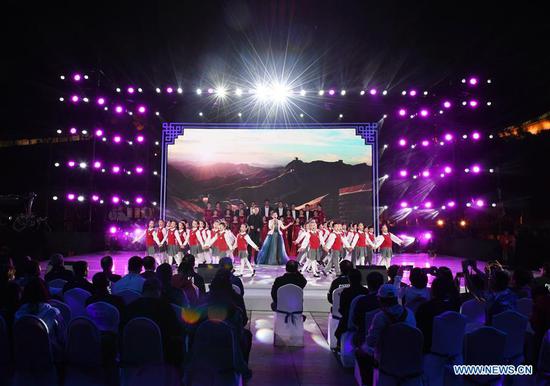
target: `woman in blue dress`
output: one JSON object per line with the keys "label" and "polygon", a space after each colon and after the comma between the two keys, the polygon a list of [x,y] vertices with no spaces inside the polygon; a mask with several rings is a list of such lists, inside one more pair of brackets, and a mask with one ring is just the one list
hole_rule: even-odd
{"label": "woman in blue dress", "polygon": [[282,235],[282,231],[289,227],[292,223],[285,226],[282,221],[278,219],[278,214],[274,211],[272,211],[268,226],[269,231],[260,251],[259,252],[256,258],[256,264],[277,265],[284,265],[288,260],[284,242]]}

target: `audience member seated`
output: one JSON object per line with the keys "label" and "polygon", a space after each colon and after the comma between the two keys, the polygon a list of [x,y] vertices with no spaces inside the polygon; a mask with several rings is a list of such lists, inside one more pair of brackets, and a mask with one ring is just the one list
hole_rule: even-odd
{"label": "audience member seated", "polygon": [[113,260],[111,256],[104,256],[101,260],[100,265],[101,263],[102,274],[112,283],[114,283],[121,279],[121,276],[113,273]]}
{"label": "audience member seated", "polygon": [[[39,262],[35,260],[28,258],[24,258],[22,265],[24,267],[23,271],[24,273],[17,279],[17,283],[22,287],[25,287],[28,282],[36,278],[40,278],[41,270]],[[17,276],[17,270],[16,273]]]}
{"label": "audience member seated", "polygon": [[[157,272],[156,270],[157,278],[161,284],[161,297],[166,301],[171,304],[175,304],[182,307],[187,304],[186,297],[182,289],[174,287],[172,284],[172,266],[167,263],[163,263],[157,267]],[[191,299],[196,299],[196,296],[192,290],[194,298]]]}
{"label": "audience member seated", "polygon": [[[535,346],[534,350],[535,356],[538,357],[542,340],[547,330],[550,329],[550,293],[545,286],[535,286],[532,292],[533,306],[531,318],[530,322],[534,332],[534,340]],[[537,363],[536,357],[534,362]]]}
{"label": "audience member seated", "polygon": [[142,286],[143,292],[142,296],[127,306],[122,325],[122,330],[127,323],[134,318],[143,317],[151,319],[158,325],[161,332],[166,362],[178,366],[182,362],[183,334],[182,329],[175,312],[169,302],[161,297],[161,284],[158,279],[154,278],[145,281]]}
{"label": "audience member seated", "polygon": [[66,325],[69,321],[64,321],[60,311],[48,303],[50,296],[48,289],[44,281],[38,278],[30,279],[24,289],[21,300],[21,306],[16,313],[14,320],[18,321],[22,316],[31,315],[38,317],[45,323],[48,328],[48,332],[54,349],[57,354],[61,352],[64,346],[65,338],[64,334]]}
{"label": "audience member seated", "polygon": [[550,292],[550,262],[543,263],[541,276],[538,277],[534,279],[533,286],[536,287],[541,286],[546,287]]}
{"label": "audience member seated", "polygon": [[435,277],[443,279],[444,286],[445,286],[448,293],[452,302],[460,306],[460,289],[458,285],[453,276],[451,269],[445,266],[440,266],[436,272]]}
{"label": "audience member seated", "polygon": [[350,285],[349,287],[344,289],[341,294],[339,311],[342,317],[339,321],[335,334],[339,345],[340,339],[343,333],[346,332],[347,328],[351,304],[354,298],[361,295],[368,295],[370,291],[361,284],[362,278],[361,272],[357,269],[351,269],[348,274],[348,278]]}
{"label": "audience member seated", "polygon": [[223,257],[225,258],[221,258],[219,263],[220,267],[220,268],[225,269],[229,272],[230,272],[230,277],[232,285],[235,285],[239,287],[241,291],[241,296],[244,296],[244,287],[241,279],[238,277],[234,275],[234,269],[232,260],[228,257]]}
{"label": "audience member seated", "polygon": [[15,269],[12,263],[11,259],[5,259],[0,265],[0,315],[4,318],[9,335],[11,337],[11,333],[15,314],[20,305],[21,292],[21,288],[15,281]]}
{"label": "audience member seated", "polygon": [[452,295],[445,284],[445,279],[436,277],[433,281],[431,287],[431,299],[419,306],[415,314],[417,327],[421,330],[424,336],[424,352],[429,352],[431,347],[432,340],[433,322],[435,317],[447,311],[459,311],[459,306],[452,299]]}
{"label": "audience member seated", "polygon": [[530,270],[523,268],[518,268],[513,271],[512,277],[512,285],[511,290],[516,294],[517,298],[531,298],[531,286],[534,280],[532,272]]}
{"label": "audience member seated", "polygon": [[306,278],[299,272],[299,263],[294,260],[289,260],[286,264],[286,271],[283,275],[276,278],[272,286],[271,291],[271,295],[272,299],[271,308],[273,311],[277,311],[277,292],[279,288],[285,285],[289,284],[293,284],[303,289],[306,286],[307,282]]}
{"label": "audience member seated", "polygon": [[416,267],[411,270],[409,278],[410,280],[411,286],[403,288],[400,293],[401,295],[402,303],[408,308],[415,312],[420,304],[426,301],[430,298],[430,292],[428,288],[427,289],[428,278],[427,274],[420,268]]}
{"label": "audience member seated", "polygon": [[143,285],[145,279],[139,275],[142,269],[142,259],[138,256],[132,256],[128,261],[128,274],[126,275],[116,282],[112,284],[112,292],[115,294],[124,290],[133,290],[141,293]]}
{"label": "audience member seated", "polygon": [[[394,284],[395,279],[398,274],[399,269],[400,271],[400,266],[396,265],[391,265],[387,270],[388,280],[388,284]],[[400,287],[407,287],[409,286],[401,281],[400,282]]]}
{"label": "audience member seated", "polygon": [[110,293],[110,282],[102,272],[99,272],[94,275],[92,279],[92,294],[86,301],[86,305],[98,302],[105,302],[110,304],[117,308],[121,317],[124,312],[126,307],[124,301],[120,296],[114,295]]}
{"label": "audience member seated", "polygon": [[92,283],[87,280],[88,270],[88,263],[85,261],[78,261],[73,264],[74,279],[66,283],[63,288],[63,293],[64,293],[71,289],[76,288],[80,288],[89,292],[92,293],[93,289]]}
{"label": "audience member seated", "polygon": [[44,278],[46,282],[49,282],[56,279],[60,279],[64,280],[68,282],[74,280],[74,274],[72,271],[65,268],[63,255],[56,253],[58,254],[53,254],[50,258],[49,266],[50,265],[51,269],[46,273]]}
{"label": "audience member seated", "polygon": [[488,296],[486,309],[487,315],[487,324],[491,324],[493,316],[502,312],[516,309],[517,296],[513,293],[509,287],[510,277],[506,271],[502,270],[495,270],[490,274],[489,281],[489,286],[490,292]]}
{"label": "audience member seated", "polygon": [[[210,290],[203,299],[203,303],[199,309],[201,310],[201,320],[207,319],[224,321],[231,327],[236,338],[240,345],[242,360],[236,362],[237,371],[242,374],[245,379],[250,377],[251,373],[247,365],[252,343],[252,333],[244,327],[248,324],[248,319],[243,297],[236,294],[232,287],[231,274],[227,269],[219,269],[210,285]],[[200,342],[195,342],[195,344],[200,344]]]}
{"label": "audience member seated", "polygon": [[352,319],[354,324],[358,329],[353,340],[354,346],[358,347],[364,343],[367,333],[365,323],[365,313],[379,309],[380,307],[377,294],[380,288],[384,283],[384,276],[379,272],[373,271],[368,274],[366,278],[367,283],[368,293],[365,297],[358,300],[356,306]]}
{"label": "audience member seated", "polygon": [[143,267],[144,271],[140,274],[145,280],[153,278],[156,278],[156,260],[151,256],[146,256],[142,259]]}
{"label": "audience member seated", "polygon": [[178,267],[178,273],[172,277],[172,283],[176,288],[183,288],[179,281],[185,280],[189,281],[195,286],[199,289],[199,296],[205,296],[206,290],[204,279],[195,271],[195,257],[191,254],[186,254]]}
{"label": "audience member seated", "polygon": [[352,263],[348,260],[342,260],[339,265],[340,267],[340,275],[334,279],[331,283],[327,296],[329,304],[333,304],[333,300],[332,296],[334,291],[338,288],[345,285],[349,285],[348,275],[350,271],[353,267]]}

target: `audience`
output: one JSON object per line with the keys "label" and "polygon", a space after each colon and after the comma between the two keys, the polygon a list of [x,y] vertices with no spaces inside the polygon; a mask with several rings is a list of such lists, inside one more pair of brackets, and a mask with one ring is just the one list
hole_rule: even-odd
{"label": "audience", "polygon": [[225,258],[221,258],[219,262],[220,268],[227,270],[230,274],[230,278],[232,285],[236,285],[241,290],[240,295],[244,297],[244,287],[241,279],[238,277],[234,275],[234,269],[232,259],[229,257],[223,257]]}
{"label": "audience", "polygon": [[531,287],[533,283],[534,278],[532,273],[530,270],[523,268],[518,268],[513,271],[512,277],[512,285],[511,290],[516,294],[517,298],[531,298]]}
{"label": "audience", "polygon": [[353,341],[355,346],[357,347],[364,343],[367,331],[367,327],[365,324],[365,314],[380,308],[377,294],[380,288],[384,283],[384,276],[379,272],[373,271],[368,274],[366,278],[368,291],[368,294],[357,301],[355,310],[352,316],[353,323],[356,327],[357,331],[354,335]]}
{"label": "audience", "polygon": [[172,275],[173,273],[171,265],[167,263],[163,263],[157,267],[156,275],[161,285],[161,297],[169,303],[177,305],[182,307],[190,304],[191,302],[187,297],[183,290],[175,287],[172,284]]}
{"label": "audience", "polygon": [[293,284],[303,289],[306,286],[307,282],[306,278],[299,272],[299,263],[294,260],[289,260],[286,264],[285,268],[286,272],[281,276],[280,276],[275,279],[271,289],[271,294],[272,300],[271,307],[273,311],[277,311],[277,292],[279,288],[285,285],[289,284]]}
{"label": "audience", "polygon": [[74,277],[73,280],[69,281],[64,285],[63,289],[63,293],[74,288],[80,288],[89,292],[92,293],[93,289],[92,283],[87,280],[88,270],[88,263],[85,261],[78,261],[73,264]]}
{"label": "audience", "polygon": [[[397,265],[391,265],[387,270],[388,280],[388,284],[394,284],[395,279],[398,275],[398,271],[399,271],[401,267]],[[409,286],[401,281],[399,285],[401,287],[407,287]]]}
{"label": "audience", "polygon": [[348,277],[350,286],[344,289],[341,294],[339,311],[342,316],[338,324],[335,335],[339,343],[341,336],[347,329],[351,304],[354,298],[361,295],[369,295],[369,290],[362,285],[362,276],[360,270],[352,268],[349,272]]}
{"label": "audience", "polygon": [[509,310],[515,310],[516,306],[517,296],[509,289],[510,276],[505,270],[495,270],[490,274],[489,281],[489,289],[490,291],[487,299],[486,314],[487,312],[486,321],[490,325],[493,316],[502,312]]}
{"label": "audience", "polygon": [[140,274],[143,265],[142,260],[139,256],[134,256],[129,259],[128,264],[128,274],[123,277],[119,280],[112,284],[112,292],[115,294],[120,292],[124,290],[131,290],[136,291],[141,293],[143,285],[145,280]]}
{"label": "audience", "polygon": [[533,285],[536,287],[541,286],[546,287],[550,292],[550,262],[543,263],[541,276],[538,277],[534,279]]}
{"label": "audience", "polygon": [[92,294],[86,301],[86,305],[98,302],[105,302],[112,305],[117,308],[121,317],[125,309],[125,305],[124,301],[120,296],[114,295],[110,293],[110,282],[102,272],[99,272],[94,275],[92,279]]}
{"label": "audience", "polygon": [[344,286],[348,286],[349,284],[348,276],[349,272],[353,267],[352,263],[348,260],[342,260],[339,265],[340,267],[340,275],[334,279],[331,283],[327,297],[329,303],[333,305],[333,297],[332,297],[334,290],[340,287]]}
{"label": "audience", "polygon": [[72,271],[65,268],[63,255],[56,253],[51,256],[49,264],[51,268],[45,275],[44,280],[47,282],[58,279],[64,280],[68,282],[74,280],[74,274]]}
{"label": "audience", "polygon": [[24,258],[22,265],[24,267],[23,274],[18,277],[17,282],[21,287],[26,287],[27,283],[37,278],[43,280],[40,278],[41,270],[40,265],[38,261],[28,258]]}
{"label": "audience", "polygon": [[151,256],[145,256],[142,260],[143,267],[144,271],[140,274],[145,280],[153,278],[157,277],[156,276],[156,260]]}
{"label": "audience", "polygon": [[416,267],[411,270],[409,278],[411,286],[402,288],[401,292],[401,296],[402,302],[405,306],[415,312],[419,305],[427,301],[430,297],[430,292],[427,286],[428,282],[428,278],[427,274],[420,268]]}
{"label": "audience", "polygon": [[161,284],[158,279],[154,278],[145,281],[142,286],[142,296],[128,305],[123,319],[122,328],[131,320],[138,317],[142,317],[149,318],[157,324],[161,332],[165,357],[165,361],[176,366],[180,365],[182,361],[183,337],[183,332],[177,316],[170,303],[161,297]]}
{"label": "audience", "polygon": [[4,319],[9,334],[11,335],[12,328],[15,314],[20,305],[21,287],[15,282],[15,269],[12,263],[11,259],[7,259],[0,264],[0,314]]}
{"label": "audience", "polygon": [[102,274],[112,283],[114,283],[121,279],[121,276],[113,273],[113,264],[114,266],[113,260],[111,256],[105,256],[101,259],[100,263],[102,271]]}
{"label": "audience", "polygon": [[180,282],[186,280],[191,282],[199,291],[199,296],[204,296],[206,292],[206,288],[204,280],[199,274],[195,272],[195,257],[191,254],[186,254],[178,267],[178,273],[172,277],[172,285],[178,288],[182,288],[186,285]]}

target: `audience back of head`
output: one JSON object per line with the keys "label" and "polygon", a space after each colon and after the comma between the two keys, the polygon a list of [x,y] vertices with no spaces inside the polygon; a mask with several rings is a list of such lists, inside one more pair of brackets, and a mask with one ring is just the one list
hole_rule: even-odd
{"label": "audience back of head", "polygon": [[76,278],[84,278],[87,276],[88,270],[88,263],[85,261],[78,261],[74,263],[73,264],[73,270]]}
{"label": "audience back of head", "polygon": [[287,273],[297,273],[299,269],[299,264],[297,261],[293,260],[288,260],[290,261],[287,261],[285,269]]}
{"label": "audience back of head", "polygon": [[352,268],[353,268],[351,261],[347,260],[342,260],[340,263],[340,270],[342,275],[347,276]]}
{"label": "audience back of head", "polygon": [[410,282],[413,287],[420,289],[426,288],[428,281],[428,277],[426,273],[420,268],[416,267],[411,270],[409,278],[410,278]]}
{"label": "audience back of head", "polygon": [[111,272],[112,270],[113,264],[113,260],[111,256],[104,256],[101,260],[100,264],[103,271],[106,272]]}
{"label": "audience back of head", "polygon": [[143,269],[149,271],[154,271],[156,266],[156,260],[151,256],[145,256],[142,260],[143,265]]}
{"label": "audience back of head", "polygon": [[132,256],[128,261],[128,272],[131,273],[138,274],[141,272],[143,265],[142,259],[138,256]]}
{"label": "audience back of head", "polygon": [[384,278],[383,276],[380,272],[374,271],[368,274],[366,278],[367,286],[369,291],[373,292],[377,292],[379,289],[384,283]]}
{"label": "audience back of head", "polygon": [[361,272],[357,269],[353,269],[349,270],[348,277],[349,283],[351,287],[361,286],[362,277]]}

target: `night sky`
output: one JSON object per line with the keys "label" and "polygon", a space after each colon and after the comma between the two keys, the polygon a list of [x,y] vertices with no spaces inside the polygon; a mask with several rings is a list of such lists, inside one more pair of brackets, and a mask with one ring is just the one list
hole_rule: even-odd
{"label": "night sky", "polygon": [[260,58],[277,62],[286,54],[288,60],[303,66],[311,65],[304,80],[312,84],[331,84],[341,87],[356,87],[373,82],[391,89],[414,86],[421,88],[442,87],[470,74],[494,80],[495,111],[483,122],[493,127],[503,127],[533,118],[549,110],[550,92],[549,51],[546,46],[550,30],[546,13],[532,2],[350,1],[300,1],[286,0],[226,1],[205,0],[201,1],[126,2],[122,1],[36,2],[8,1],[3,4],[1,82],[4,96],[2,138],[21,138],[42,135],[60,121],[55,108],[60,85],[59,74],[77,71],[102,72],[101,81],[155,87],[159,84],[176,83],[189,88],[204,81],[226,76],[246,78],[243,62]]}

